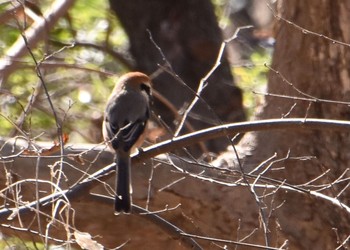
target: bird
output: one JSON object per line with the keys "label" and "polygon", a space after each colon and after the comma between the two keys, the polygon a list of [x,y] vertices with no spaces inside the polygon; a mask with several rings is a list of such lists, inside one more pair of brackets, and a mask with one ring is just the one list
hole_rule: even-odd
{"label": "bird", "polygon": [[144,141],[147,131],[147,125],[150,115],[150,109],[152,84],[150,79],[146,74],[139,72],[130,72],[121,76],[116,83],[112,92],[107,101],[104,113],[104,118],[102,128],[103,136],[108,145],[115,153],[116,173],[117,171],[116,182],[115,215],[122,213],[128,214],[131,213],[132,196],[131,175],[131,165],[130,154],[136,149],[141,146]]}

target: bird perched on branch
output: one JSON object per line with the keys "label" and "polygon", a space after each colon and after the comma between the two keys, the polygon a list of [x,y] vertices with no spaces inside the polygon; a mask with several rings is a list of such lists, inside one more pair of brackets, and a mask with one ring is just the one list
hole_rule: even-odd
{"label": "bird perched on branch", "polygon": [[115,160],[117,170],[115,208],[115,214],[119,214],[120,212],[129,213],[131,212],[132,189],[131,184],[130,153],[142,144],[145,137],[146,127],[150,114],[151,80],[147,75],[139,72],[133,72],[123,75],[117,82],[108,100],[105,110],[102,130],[104,139],[115,152],[116,156]]}

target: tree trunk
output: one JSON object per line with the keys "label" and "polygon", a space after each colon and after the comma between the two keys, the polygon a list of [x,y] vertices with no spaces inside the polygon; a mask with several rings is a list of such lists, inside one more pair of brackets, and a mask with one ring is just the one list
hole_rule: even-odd
{"label": "tree trunk", "polygon": [[[197,91],[199,82],[210,70],[214,66],[223,39],[211,4],[209,0],[197,0],[189,1],[185,0],[175,1],[152,0],[148,1],[136,0],[124,0],[120,1],[110,0],[111,5],[125,29],[130,41],[130,51],[136,62],[135,68],[149,74],[154,72],[159,68],[158,64],[165,65],[165,58],[170,64],[172,69],[184,82],[186,86],[168,72],[163,72],[153,79],[155,89],[175,105],[177,110],[183,111],[195,97],[194,91]],[[242,103],[241,90],[235,86],[231,73],[230,66],[224,54],[219,67],[210,77],[198,103],[190,114],[188,121],[197,129],[228,122],[241,121],[245,119]],[[174,115],[166,107],[155,100],[156,114],[160,116],[170,127],[174,128]],[[212,151],[219,151],[225,149],[228,141],[220,140],[210,146]],[[147,30],[151,33],[154,41],[160,48],[165,57],[160,53],[156,46],[151,40]]]}
{"label": "tree trunk", "polygon": [[[266,97],[266,104],[258,119],[290,117],[321,118],[349,120],[349,105],[327,103],[318,99],[324,99],[348,102],[350,86],[349,68],[350,58],[349,45],[344,43],[350,43],[349,17],[350,2],[329,0],[323,1],[312,0],[308,1],[299,0],[297,1],[279,1],[279,14],[283,18],[278,21],[276,32],[276,44],[273,61],[269,75],[268,93],[310,99],[310,101],[303,101],[290,98],[283,98],[270,95]],[[268,158],[276,152],[279,157],[284,157],[288,155],[287,159],[279,163],[274,164],[268,176],[310,190],[315,189],[315,186],[301,185],[309,182],[314,185],[329,184],[332,188],[325,188],[322,193],[335,198],[345,186],[346,190],[337,198],[345,204],[349,203],[349,192],[346,186],[348,182],[334,183],[347,169],[350,158],[348,150],[350,142],[349,133],[340,133],[325,131],[302,131],[285,130],[277,132],[266,132],[251,134],[243,139],[242,145],[255,145],[252,160],[246,162],[246,166],[255,166],[258,161]],[[306,198],[294,193],[278,192],[276,204],[284,202],[283,206],[275,211],[282,231],[289,242],[291,249],[334,249],[349,236],[349,215],[343,211],[310,198]],[[316,180],[312,180],[328,170],[327,174]],[[292,157],[304,157],[299,160]],[[346,173],[343,178],[350,176]]]}

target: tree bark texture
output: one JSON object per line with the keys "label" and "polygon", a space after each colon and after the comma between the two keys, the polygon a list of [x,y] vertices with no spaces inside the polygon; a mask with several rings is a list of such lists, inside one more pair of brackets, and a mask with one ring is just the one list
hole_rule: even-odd
{"label": "tree bark texture", "polygon": [[[154,88],[170,101],[181,113],[186,108],[195,96],[193,91],[197,91],[200,80],[207,74],[214,65],[223,39],[210,0],[188,0],[172,1],[152,0],[148,1],[136,0],[126,0],[118,1],[110,0],[111,8],[114,10],[128,35],[130,43],[130,51],[135,60],[136,69],[150,74],[159,69],[158,64],[165,65],[164,58],[170,63],[173,70],[184,82],[188,86],[185,86],[167,72],[163,72],[154,79]],[[196,130],[223,122],[241,121],[245,119],[242,103],[241,90],[234,83],[227,58],[224,54],[219,67],[209,79],[198,103],[190,114],[189,120]],[[155,100],[155,106],[156,112],[170,127],[174,128],[174,115],[165,107]],[[228,143],[222,139],[211,145],[210,149],[217,151],[225,149]],[[160,48],[164,54],[165,58],[161,54],[151,40],[147,30],[151,33],[154,41]]]}
{"label": "tree bark texture", "polygon": [[[155,159],[132,166],[133,203],[145,208],[148,202],[148,209],[155,212],[170,223],[187,233],[195,235],[231,240],[241,239],[256,229],[246,242],[254,244],[263,244],[262,238],[264,234],[259,227],[258,212],[253,198],[249,193],[248,189],[243,187],[228,187],[191,177],[188,173],[205,175],[218,174],[216,170],[207,169],[204,174],[202,165],[190,164],[176,157],[172,158],[174,165],[184,169],[183,173],[175,169],[172,164],[159,164],[165,161],[164,156],[162,161]],[[62,240],[67,240],[67,236],[74,238],[73,233],[77,230],[88,233],[99,243],[108,248],[114,248],[126,243],[123,249],[192,249],[180,239],[184,237],[178,232],[174,235],[167,233],[153,220],[147,220],[145,215],[114,215],[113,202],[114,178],[110,178],[97,184],[93,189],[83,190],[67,200],[63,195],[60,200],[46,207],[36,206],[25,213],[14,213],[11,217],[0,215],[1,231],[6,235],[17,235],[22,239],[38,241],[43,241],[45,237],[38,237],[37,232]],[[21,148],[27,146],[19,141],[0,141],[1,148],[0,155],[6,158],[0,171],[0,190],[3,190],[1,200],[2,204],[0,212],[7,208],[16,208],[13,201],[17,204],[22,205],[55,192],[73,187],[79,181],[108,164],[113,162],[113,155],[103,149],[107,147],[93,145],[66,147],[61,170],[59,153],[48,157],[42,156],[40,159],[33,155],[15,156]],[[111,197],[111,202],[93,199],[89,193],[101,194]],[[212,240],[195,240],[205,249],[210,249],[213,245]],[[25,231],[19,231],[4,225],[23,228]],[[61,190],[55,190],[52,183],[57,183]],[[26,180],[15,186],[8,186],[21,180]],[[47,149],[50,145],[40,145]],[[59,178],[60,172],[65,174]],[[61,244],[52,240],[51,243]],[[36,178],[41,181],[35,183]],[[113,172],[110,177],[115,177]],[[272,230],[274,235],[277,230]]]}
{"label": "tree bark texture", "polygon": [[[350,2],[329,0],[321,1],[314,0],[308,1],[299,0],[295,1],[279,1],[279,14],[282,18],[277,22],[276,35],[276,45],[271,70],[269,74],[268,93],[294,97],[311,98],[312,102],[266,96],[266,104],[258,118],[262,119],[284,117],[324,118],[345,120],[349,119],[349,105],[333,104],[323,102],[317,99],[326,99],[338,101],[349,101],[350,73],[349,69],[350,57],[349,43],[350,43],[349,17]],[[350,157],[349,150],[350,142],[349,133],[340,133],[321,131],[304,132],[288,130],[277,132],[266,132],[250,134],[243,139],[242,144],[254,149],[252,160],[246,162],[246,166],[254,166],[254,162],[268,158],[276,152],[279,157],[288,156],[286,160],[274,165],[269,173],[270,177],[293,184],[299,184],[307,183],[323,173],[329,171],[326,175],[312,182],[315,186],[333,182],[347,170]],[[278,192],[276,203],[284,203],[276,212],[277,217],[281,230],[289,241],[291,249],[335,249],[350,233],[349,216],[331,206],[323,204],[312,199],[302,199],[300,195],[283,192]],[[331,188],[323,191],[327,195],[334,197],[340,192],[339,199],[347,205],[349,201],[349,190],[345,183],[335,185]],[[305,160],[301,161],[295,160],[296,156],[306,156]]]}

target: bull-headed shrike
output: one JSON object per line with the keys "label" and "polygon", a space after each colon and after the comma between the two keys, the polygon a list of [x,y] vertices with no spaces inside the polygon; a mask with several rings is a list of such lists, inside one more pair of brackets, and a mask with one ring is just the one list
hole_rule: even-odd
{"label": "bull-headed shrike", "polygon": [[131,197],[132,189],[131,184],[130,153],[142,144],[145,137],[146,127],[150,114],[151,79],[146,75],[139,72],[133,72],[123,75],[117,82],[109,98],[105,109],[103,125],[103,135],[104,139],[117,155],[115,160],[117,169],[115,208],[115,214],[119,214],[120,212],[131,213]]}

